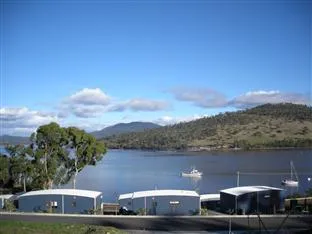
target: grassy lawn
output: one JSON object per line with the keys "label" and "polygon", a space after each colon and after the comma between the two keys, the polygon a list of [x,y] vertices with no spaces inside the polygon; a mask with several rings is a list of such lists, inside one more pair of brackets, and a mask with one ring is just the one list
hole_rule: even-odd
{"label": "grassy lawn", "polygon": [[112,227],[105,227],[92,225],[78,224],[54,223],[38,223],[34,222],[12,221],[4,221],[0,220],[0,234],[55,234],[53,233],[60,234],[97,234],[102,233],[100,234],[104,234],[126,233],[122,231]]}

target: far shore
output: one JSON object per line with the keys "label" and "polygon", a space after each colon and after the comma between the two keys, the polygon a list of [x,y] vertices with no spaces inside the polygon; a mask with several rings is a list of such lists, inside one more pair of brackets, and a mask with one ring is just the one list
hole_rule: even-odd
{"label": "far shore", "polygon": [[[159,152],[163,151],[186,152],[194,153],[199,152],[250,152],[267,151],[271,151],[292,150],[312,150],[312,146],[308,146],[310,147],[273,147],[253,148],[248,148],[250,149],[242,148],[231,148],[211,147],[212,148],[206,147],[194,147],[186,149],[147,149],[127,148],[108,148],[108,150],[126,150],[151,151]],[[0,147],[1,148],[5,148],[7,144],[2,144],[1,142]]]}
{"label": "far shore", "polygon": [[131,150],[144,151],[152,151],[159,152],[163,151],[186,152],[194,153],[199,152],[249,152],[268,151],[272,151],[291,150],[312,150],[312,146],[308,146],[310,147],[276,147],[256,148],[252,148],[248,149],[240,148],[222,148],[216,149],[218,148],[212,149],[195,149],[193,148],[180,150],[176,149],[147,149],[127,148],[107,148],[110,150],[123,150],[128,151],[126,150],[133,151]]}

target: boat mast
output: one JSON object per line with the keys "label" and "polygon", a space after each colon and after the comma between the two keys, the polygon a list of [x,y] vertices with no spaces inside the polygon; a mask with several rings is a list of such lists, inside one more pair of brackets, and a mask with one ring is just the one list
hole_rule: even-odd
{"label": "boat mast", "polygon": [[299,181],[299,179],[294,165],[292,161],[290,162],[291,164],[291,180],[293,180],[293,176],[295,176],[295,179],[298,183]]}
{"label": "boat mast", "polygon": [[290,161],[291,173],[291,180],[293,180],[293,163],[294,162]]}

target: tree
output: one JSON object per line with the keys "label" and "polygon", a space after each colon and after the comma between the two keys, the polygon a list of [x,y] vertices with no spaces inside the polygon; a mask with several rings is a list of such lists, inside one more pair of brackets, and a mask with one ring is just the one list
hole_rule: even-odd
{"label": "tree", "polygon": [[6,186],[9,181],[10,177],[9,172],[9,159],[6,155],[0,154],[0,187],[3,188]]}
{"label": "tree", "polygon": [[56,123],[51,123],[39,127],[36,132],[32,134],[30,146],[19,145],[17,146],[7,146],[6,150],[10,156],[8,157],[1,155],[0,160],[0,186],[8,188],[12,190],[17,186],[19,190],[23,186],[25,192],[28,185],[32,189],[45,189],[52,188],[53,185],[58,185],[67,183],[72,178],[74,178],[74,189],[75,187],[77,174],[87,165],[94,165],[101,160],[106,151],[104,143],[97,142],[95,138],[84,131],[74,127],[66,128],[62,128]]}
{"label": "tree", "polygon": [[69,162],[70,167],[69,174],[73,176],[73,184],[74,190],[76,187],[76,178],[79,172],[87,165],[96,165],[97,162],[101,160],[103,156],[106,152],[106,149],[104,143],[97,142],[95,138],[91,135],[86,133],[86,132],[75,127],[67,127],[68,145],[70,148],[70,164]]}
{"label": "tree", "polygon": [[63,127],[62,129],[57,123],[52,122],[52,123],[45,125],[39,127],[36,132],[32,134],[31,138],[32,144],[31,143],[32,155],[34,158],[37,170],[40,176],[36,178],[39,183],[40,187],[45,188],[43,189],[51,188],[54,183],[55,177],[59,168],[63,166],[64,163],[66,163],[67,153],[65,149],[67,142],[68,144],[66,132]]}
{"label": "tree", "polygon": [[19,188],[21,188],[23,184],[23,189],[26,193],[26,185],[27,181],[31,182],[31,178],[32,166],[30,156],[30,152],[31,154],[30,148],[27,147],[23,145],[17,145],[15,146],[9,145],[6,147],[6,151],[10,154],[9,161],[8,169],[9,175],[9,181],[10,185],[12,188],[16,186]]}

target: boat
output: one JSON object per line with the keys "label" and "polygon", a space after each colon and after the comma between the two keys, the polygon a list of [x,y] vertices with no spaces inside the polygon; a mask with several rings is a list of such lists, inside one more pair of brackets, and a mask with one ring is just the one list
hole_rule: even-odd
{"label": "boat", "polygon": [[200,177],[204,174],[201,172],[200,172],[194,168],[189,172],[183,172],[181,173],[183,177]]}
{"label": "boat", "polygon": [[[299,185],[298,175],[297,174],[293,163],[291,160],[290,164],[291,170],[291,175],[290,179],[286,179],[282,180],[281,184],[284,186],[289,187],[298,187]],[[292,178],[295,176],[295,179]]]}

